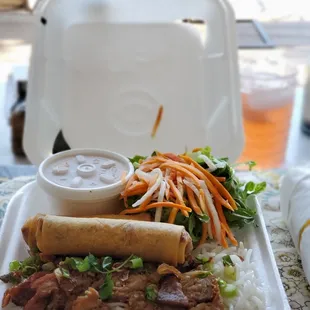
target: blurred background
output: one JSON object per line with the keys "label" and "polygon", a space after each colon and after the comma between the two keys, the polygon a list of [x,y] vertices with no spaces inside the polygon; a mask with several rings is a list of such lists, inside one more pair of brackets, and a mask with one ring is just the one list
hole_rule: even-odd
{"label": "blurred background", "polygon": [[[310,77],[308,68],[310,59],[310,11],[306,0],[230,0],[231,4],[235,11],[240,74],[240,92],[242,100],[244,124],[246,139],[245,148],[239,160],[241,162],[251,160],[257,161],[259,169],[273,169],[292,165],[310,160],[310,85]],[[12,0],[0,0],[0,158],[0,176],[4,174],[9,176],[33,174],[33,169],[24,154],[22,146],[22,139],[25,111],[25,101],[27,94],[27,82],[29,61],[31,54],[31,42],[33,38],[33,20],[32,11],[38,1]],[[60,137],[55,149],[66,149],[67,145]]]}

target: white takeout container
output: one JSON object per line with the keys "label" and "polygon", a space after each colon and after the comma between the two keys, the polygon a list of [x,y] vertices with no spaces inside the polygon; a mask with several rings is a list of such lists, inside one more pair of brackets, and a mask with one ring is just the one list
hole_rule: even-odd
{"label": "white takeout container", "polygon": [[[209,145],[216,156],[229,156],[232,161],[237,159],[243,148],[243,131],[238,70],[237,51],[234,14],[229,4],[221,0],[111,0],[69,0],[47,1],[42,0],[34,12],[36,20],[36,40],[33,45],[28,87],[24,141],[24,148],[31,162],[38,165],[51,153],[56,136],[60,129],[71,148],[93,148],[108,149],[130,157],[136,154],[150,154],[156,149],[165,152],[183,153],[187,149]],[[162,118],[155,139],[150,136],[160,105],[164,107]],[[205,24],[191,24],[180,22],[187,18],[205,21]]]}
{"label": "white takeout container", "polygon": [[[111,213],[115,214],[120,212],[122,208],[121,204],[120,195],[130,177],[134,174],[134,169],[129,159],[120,154],[113,152],[95,149],[75,149],[58,153],[47,158],[40,164],[37,175],[37,184],[47,194],[60,215],[85,216]],[[109,179],[112,174],[116,174],[115,178]],[[102,182],[102,176],[104,180],[108,179],[108,182]],[[112,171],[113,167],[116,170]],[[87,170],[84,170],[86,166]]]}
{"label": "white takeout container", "polygon": [[[50,200],[46,199],[46,195],[42,189],[37,186],[36,182],[32,182],[18,191],[11,200],[1,229],[0,256],[0,274],[7,273],[9,264],[13,259],[21,260],[28,256],[27,247],[20,232],[20,229],[28,217],[36,215],[39,212],[49,214],[58,214],[53,204]],[[239,241],[243,241],[245,247],[253,249],[252,260],[255,264],[257,271],[257,275],[262,283],[267,303],[266,310],[291,310],[279,275],[266,228],[262,212],[258,203],[257,199],[252,197],[249,202],[249,206],[257,209],[257,228],[253,225],[247,227],[243,230],[238,232],[236,236]],[[7,286],[0,282],[0,296],[2,296]],[[4,310],[18,310],[19,308],[11,305]]]}
{"label": "white takeout container", "polygon": [[[196,147],[211,146],[214,156],[229,157],[232,162],[238,158],[242,151],[244,141],[239,83],[235,21],[232,9],[226,0],[63,0],[43,1],[39,3],[34,12],[36,23],[36,40],[33,47],[29,76],[24,137],[24,148],[31,162],[37,166],[51,155],[55,139],[60,129],[71,148],[90,148],[107,149],[128,157],[136,154],[149,155],[154,151],[182,153]],[[25,219],[38,213],[59,214],[61,208],[34,182],[27,185],[17,192],[9,203],[0,234],[0,273],[6,273],[10,260],[26,258],[27,252],[20,231]],[[286,296],[280,279],[260,208],[254,199],[250,203],[258,212],[258,228],[250,227],[240,232],[239,239],[253,249],[253,258],[266,291],[268,310],[289,310]],[[163,115],[155,137],[150,136],[160,106],[163,106]],[[205,23],[192,24],[183,23],[183,19],[201,20]],[[0,283],[0,296],[7,287]],[[12,306],[5,309],[18,309]]]}

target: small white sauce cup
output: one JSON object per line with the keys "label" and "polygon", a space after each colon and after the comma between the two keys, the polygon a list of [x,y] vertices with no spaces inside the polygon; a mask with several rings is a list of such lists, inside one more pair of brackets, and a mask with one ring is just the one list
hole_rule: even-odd
{"label": "small white sauce cup", "polygon": [[[47,158],[40,164],[37,175],[37,183],[45,192],[49,197],[60,215],[77,216],[88,216],[100,214],[117,214],[122,210],[123,206],[120,196],[128,180],[134,174],[134,168],[129,159],[122,155],[111,151],[96,149],[72,149],[72,150],[61,152],[53,155]],[[116,179],[103,177],[102,172],[112,167],[113,161],[115,164],[115,173],[118,173]],[[96,168],[94,174],[81,174],[81,170],[85,164]],[[65,164],[68,168],[68,172],[63,172],[62,169]],[[81,163],[81,156],[87,159],[86,162]],[[94,183],[96,186],[91,187]]]}

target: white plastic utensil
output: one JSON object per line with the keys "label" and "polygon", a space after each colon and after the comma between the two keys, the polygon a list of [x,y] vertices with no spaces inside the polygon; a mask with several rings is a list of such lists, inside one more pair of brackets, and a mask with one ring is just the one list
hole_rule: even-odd
{"label": "white plastic utensil", "polygon": [[292,239],[297,250],[301,257],[304,272],[309,283],[310,283],[310,254],[309,250],[310,246],[310,228],[309,224],[310,216],[310,166],[307,165],[290,168],[284,176],[282,181],[280,195],[280,204],[283,218],[290,232]]}

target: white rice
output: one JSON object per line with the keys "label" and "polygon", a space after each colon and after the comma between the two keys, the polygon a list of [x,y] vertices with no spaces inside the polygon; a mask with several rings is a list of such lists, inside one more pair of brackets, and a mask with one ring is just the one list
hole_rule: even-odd
{"label": "white rice", "polygon": [[[196,248],[193,253],[195,257],[199,254],[207,258],[213,258],[214,266],[214,275],[224,280],[228,283],[234,284],[238,290],[238,295],[233,298],[224,298],[225,308],[231,310],[266,310],[266,302],[265,291],[260,280],[257,276],[257,272],[255,263],[251,261],[252,249],[246,249],[241,241],[238,248],[232,247],[225,249],[212,243],[207,243]],[[224,277],[224,266],[222,260],[225,255],[229,255],[236,268],[236,281],[230,280]]]}

